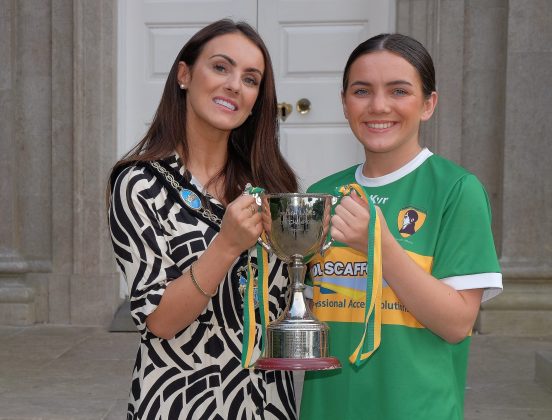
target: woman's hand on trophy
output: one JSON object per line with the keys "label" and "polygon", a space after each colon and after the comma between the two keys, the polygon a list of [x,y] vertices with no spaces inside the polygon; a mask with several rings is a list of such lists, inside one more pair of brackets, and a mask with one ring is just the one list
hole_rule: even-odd
{"label": "woman's hand on trophy", "polygon": [[226,209],[221,225],[221,229],[217,239],[224,242],[225,248],[237,257],[242,252],[255,244],[262,231],[261,215],[255,197],[251,195],[241,195],[229,204]]}
{"label": "woman's hand on trophy", "polygon": [[342,198],[340,203],[336,206],[334,215],[331,220],[331,235],[334,240],[341,242],[358,251],[366,254],[368,245],[368,227],[370,219],[370,215],[368,203],[354,192]]}

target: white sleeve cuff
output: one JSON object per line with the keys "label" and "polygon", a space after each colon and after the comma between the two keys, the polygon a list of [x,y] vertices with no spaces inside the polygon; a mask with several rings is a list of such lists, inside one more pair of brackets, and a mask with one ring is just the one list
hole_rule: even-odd
{"label": "white sleeve cuff", "polygon": [[441,281],[457,290],[484,289],[484,292],[482,296],[482,303],[495,297],[501,293],[503,289],[502,280],[502,273],[481,273],[477,274],[449,277],[441,279]]}

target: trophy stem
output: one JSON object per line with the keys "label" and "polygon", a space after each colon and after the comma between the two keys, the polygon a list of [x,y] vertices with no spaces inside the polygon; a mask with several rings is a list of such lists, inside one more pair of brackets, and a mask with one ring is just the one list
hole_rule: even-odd
{"label": "trophy stem", "polygon": [[281,319],[296,320],[312,319],[313,316],[305,299],[304,294],[305,285],[303,280],[305,275],[307,266],[304,263],[301,256],[293,255],[288,265],[288,271],[291,282],[291,298]]}
{"label": "trophy stem", "polygon": [[267,346],[265,355],[257,361],[256,368],[260,369],[299,370],[326,370],[340,368],[341,364],[338,359],[327,354],[328,346],[328,328],[326,324],[317,320],[313,315],[305,299],[303,292],[305,288],[303,279],[306,271],[306,266],[301,256],[294,255],[288,265],[288,271],[291,281],[291,295],[283,314],[273,323],[267,327]]}

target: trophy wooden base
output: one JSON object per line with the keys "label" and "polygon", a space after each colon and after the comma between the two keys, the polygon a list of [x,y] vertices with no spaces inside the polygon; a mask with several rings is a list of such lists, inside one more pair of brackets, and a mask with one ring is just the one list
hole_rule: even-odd
{"label": "trophy wooden base", "polygon": [[261,358],[256,362],[254,366],[256,369],[267,370],[287,370],[291,371],[300,370],[306,371],[329,370],[341,368],[341,365],[338,359],[334,357],[324,357],[322,358]]}

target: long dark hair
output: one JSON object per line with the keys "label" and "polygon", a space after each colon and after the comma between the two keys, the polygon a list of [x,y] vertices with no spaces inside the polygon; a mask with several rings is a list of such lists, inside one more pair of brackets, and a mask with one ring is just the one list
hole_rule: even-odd
{"label": "long dark hair", "polygon": [[381,34],[373,37],[363,42],[356,47],[350,55],[345,67],[343,77],[343,93],[347,88],[349,80],[348,79],[351,65],[361,56],[372,52],[385,50],[391,52],[400,56],[406,60],[417,70],[422,82],[422,88],[425,98],[429,97],[436,89],[434,64],[430,55],[424,46],[418,41],[411,37],[401,34],[396,33],[392,34]]}
{"label": "long dark hair", "polygon": [[232,130],[228,143],[228,158],[224,167],[209,183],[224,178],[224,200],[228,203],[241,194],[243,187],[249,182],[255,186],[262,187],[269,192],[295,192],[297,188],[296,176],[281,154],[279,146],[276,92],[272,64],[267,48],[258,33],[247,23],[223,19],[210,24],[199,31],[186,43],[178,54],[169,72],[162,96],[151,125],[143,139],[120,160],[115,165],[112,171],[136,162],[153,161],[169,157],[180,145],[183,152],[182,160],[185,166],[189,158],[188,142],[186,136],[186,90],[180,89],[177,78],[179,62],[184,61],[191,69],[208,41],[219,36],[232,33],[241,33],[256,45],[263,54],[265,69],[258,96],[250,115],[242,125]]}

